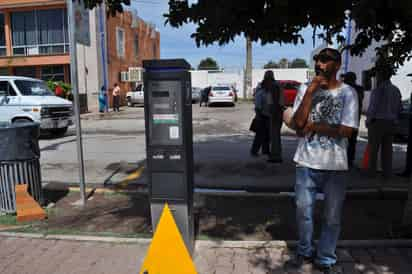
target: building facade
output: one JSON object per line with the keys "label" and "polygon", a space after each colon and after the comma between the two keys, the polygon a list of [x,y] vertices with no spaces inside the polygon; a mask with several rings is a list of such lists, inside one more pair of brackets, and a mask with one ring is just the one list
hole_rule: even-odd
{"label": "building facade", "polygon": [[[0,75],[11,75],[26,76],[46,80],[70,82],[70,66],[69,35],[66,4],[66,0],[10,0],[0,2]],[[113,17],[107,15],[103,9],[97,8],[89,12],[89,22],[90,44],[85,45],[77,44],[77,66],[80,98],[83,110],[93,110],[97,108],[97,97],[100,89],[104,84],[109,92],[109,99],[114,83],[119,83],[122,89],[122,99],[127,91],[135,85],[126,78],[121,77],[122,72],[126,72],[132,67],[141,67],[143,59],[156,59],[160,57],[160,34],[156,31],[154,26],[145,22],[130,12],[126,11]]]}

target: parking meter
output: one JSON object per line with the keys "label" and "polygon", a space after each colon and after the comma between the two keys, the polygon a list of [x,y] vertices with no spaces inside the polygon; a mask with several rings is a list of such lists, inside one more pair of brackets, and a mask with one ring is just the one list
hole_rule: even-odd
{"label": "parking meter", "polygon": [[193,198],[193,152],[192,129],[192,111],[190,65],[182,59],[174,60],[149,60],[143,61],[144,73],[144,87],[146,142],[147,164],[149,179],[152,226],[154,232],[157,225],[165,203],[168,203],[184,241],[190,253],[193,251],[194,239]]}

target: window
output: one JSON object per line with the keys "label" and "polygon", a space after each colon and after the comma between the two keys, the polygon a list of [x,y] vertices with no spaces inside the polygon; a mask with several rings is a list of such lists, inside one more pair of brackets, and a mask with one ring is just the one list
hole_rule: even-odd
{"label": "window", "polygon": [[4,67],[2,68],[0,68],[0,76],[8,76],[9,74],[9,69]]}
{"label": "window", "polygon": [[125,33],[123,29],[119,28],[117,28],[116,33],[116,43],[117,53],[118,57],[124,57],[125,55]]}
{"label": "window", "polygon": [[153,45],[153,58],[156,58],[157,54],[157,47],[155,42]]}
{"label": "window", "polygon": [[28,66],[24,67],[15,67],[14,70],[14,75],[18,76],[22,76],[27,77],[36,78],[36,68],[33,66]]}
{"label": "window", "polygon": [[5,34],[4,27],[4,14],[0,14],[0,56],[5,56],[6,54]]}
{"label": "window", "polygon": [[41,68],[41,79],[47,81],[47,80],[60,81],[64,81],[64,67],[62,66],[45,66]]}
{"label": "window", "polygon": [[44,82],[40,81],[20,80],[15,80],[14,82],[18,88],[22,95],[29,96],[45,96],[50,95],[48,96],[54,95],[54,93],[50,91],[46,84]]}
{"label": "window", "polygon": [[136,58],[138,57],[139,49],[139,36],[136,34],[135,33],[134,40],[134,54]]}
{"label": "window", "polygon": [[17,95],[14,89],[10,84],[8,81],[0,81],[0,96],[15,96]]}
{"label": "window", "polygon": [[67,18],[66,10],[62,9],[51,9],[49,10],[39,10],[20,12],[13,12],[11,16],[12,33],[13,55],[23,55],[56,54],[67,53],[69,49]]}

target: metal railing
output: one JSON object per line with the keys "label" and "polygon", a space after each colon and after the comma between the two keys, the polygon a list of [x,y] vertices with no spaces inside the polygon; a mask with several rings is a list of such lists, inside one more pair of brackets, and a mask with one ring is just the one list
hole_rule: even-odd
{"label": "metal railing", "polygon": [[51,44],[31,45],[13,46],[13,55],[16,56],[26,56],[41,55],[45,55],[64,54],[69,53],[69,44],[65,43],[54,43],[56,44]]}

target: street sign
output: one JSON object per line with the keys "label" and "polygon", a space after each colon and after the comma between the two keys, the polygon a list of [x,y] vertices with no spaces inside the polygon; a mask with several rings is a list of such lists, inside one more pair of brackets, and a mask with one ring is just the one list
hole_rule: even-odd
{"label": "street sign", "polygon": [[89,11],[84,5],[83,1],[74,1],[73,4],[74,13],[75,27],[75,32],[76,42],[83,45],[90,46],[90,24]]}

